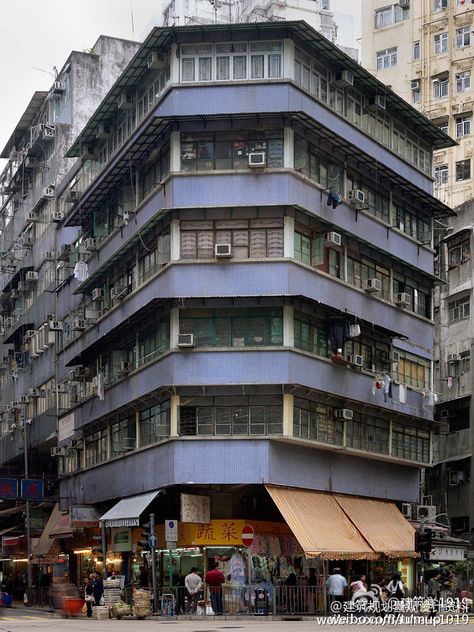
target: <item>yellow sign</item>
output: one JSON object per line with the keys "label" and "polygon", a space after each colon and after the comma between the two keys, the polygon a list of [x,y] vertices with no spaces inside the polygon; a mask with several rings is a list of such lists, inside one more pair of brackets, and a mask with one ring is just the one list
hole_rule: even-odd
{"label": "yellow sign", "polygon": [[[178,538],[177,547],[206,546],[242,546],[242,541],[241,537],[242,529],[246,524],[252,525],[256,535],[288,536],[292,534],[288,526],[284,523],[278,523],[262,521],[251,521],[243,519],[213,520],[209,523],[179,523]],[[164,529],[164,525],[157,525],[158,547],[165,547]]]}

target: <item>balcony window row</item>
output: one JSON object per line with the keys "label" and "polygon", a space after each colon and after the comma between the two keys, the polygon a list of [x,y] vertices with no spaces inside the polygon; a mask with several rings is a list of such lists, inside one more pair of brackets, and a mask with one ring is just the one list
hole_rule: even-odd
{"label": "balcony window row", "polygon": [[249,154],[256,152],[265,152],[266,158],[266,167],[283,167],[283,130],[273,130],[269,129],[264,131],[220,132],[201,134],[181,134],[181,171],[224,170],[249,169]]}
{"label": "balcony window row", "polygon": [[[449,78],[447,75],[443,75],[432,80],[433,90],[433,99],[440,99],[449,96]],[[457,93],[462,93],[471,90],[471,71],[464,71],[455,74],[455,85]]]}
{"label": "balcony window row", "polygon": [[466,350],[456,354],[448,354],[447,367],[447,373],[448,377],[458,377],[466,373],[470,373],[470,350]]}
{"label": "balcony window row", "polygon": [[[391,115],[381,109],[377,112],[370,111],[367,107],[367,97],[351,87],[339,88],[332,83],[332,74],[320,60],[297,48],[295,48],[295,82],[319,100],[323,102],[342,116],[416,167],[427,174],[431,171],[431,149],[414,130],[406,128],[399,120],[395,121]],[[396,65],[398,56],[396,47],[377,52],[377,69]],[[416,152],[408,147],[409,142],[416,147]]]}
{"label": "balcony window row", "polygon": [[471,248],[470,243],[471,235],[470,231],[467,232],[463,231],[451,238],[447,242],[448,268],[451,269],[457,267],[471,260]]}
{"label": "balcony window row", "polygon": [[375,28],[378,29],[398,23],[409,19],[410,16],[408,7],[403,7],[398,4],[394,4],[375,11]]}
{"label": "balcony window row", "polygon": [[[455,162],[455,179],[457,182],[471,179],[471,158]],[[449,167],[447,163],[435,166],[434,172],[435,186],[439,187],[447,185],[449,182]]]}
{"label": "balcony window row", "polygon": [[183,44],[180,51],[181,55],[181,82],[188,82],[231,81],[254,79],[267,79],[278,78],[282,76],[283,50],[283,43],[279,41],[272,41],[260,42],[237,42],[209,44]]}
{"label": "balcony window row", "polygon": [[470,295],[468,295],[448,302],[448,322],[450,323],[465,319],[470,318]]}

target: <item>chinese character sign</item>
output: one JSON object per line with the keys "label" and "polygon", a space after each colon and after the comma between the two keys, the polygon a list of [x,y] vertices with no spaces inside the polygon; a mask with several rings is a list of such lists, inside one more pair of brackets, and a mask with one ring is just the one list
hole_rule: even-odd
{"label": "chinese character sign", "polygon": [[18,498],[18,483],[16,479],[12,478],[0,478],[0,499],[9,499],[14,500]]}
{"label": "chinese character sign", "polygon": [[44,494],[43,485],[43,481],[40,479],[23,479],[21,482],[21,495],[22,499],[26,500],[35,501],[39,501],[43,500]]}

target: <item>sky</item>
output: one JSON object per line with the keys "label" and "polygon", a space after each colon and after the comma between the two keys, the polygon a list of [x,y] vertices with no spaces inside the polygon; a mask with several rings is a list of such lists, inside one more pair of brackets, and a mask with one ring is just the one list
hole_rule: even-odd
{"label": "sky", "polygon": [[53,67],[61,68],[72,50],[81,51],[92,48],[99,35],[104,34],[127,39],[139,39],[149,22],[159,11],[161,0],[0,0],[0,75],[1,79],[0,100],[0,151],[2,150],[25,109],[34,91],[49,89],[53,81]]}

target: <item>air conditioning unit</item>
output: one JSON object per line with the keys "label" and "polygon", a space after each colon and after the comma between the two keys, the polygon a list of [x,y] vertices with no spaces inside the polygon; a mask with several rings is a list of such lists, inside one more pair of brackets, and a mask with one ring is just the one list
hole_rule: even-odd
{"label": "air conditioning unit", "polygon": [[91,371],[90,367],[87,367],[81,366],[70,370],[69,373],[69,380],[74,381],[75,381],[82,378],[86,378],[90,376]]}
{"label": "air conditioning unit", "polygon": [[19,291],[15,288],[11,290],[10,294],[10,298],[13,299],[18,299],[20,296]]}
{"label": "air conditioning unit", "polygon": [[390,354],[390,361],[393,363],[398,363],[400,360],[400,352],[395,350],[392,350]]}
{"label": "air conditioning unit", "polygon": [[33,388],[29,388],[27,392],[29,397],[32,398],[45,398],[46,396],[46,392],[38,388],[34,387]]}
{"label": "air conditioning unit", "polygon": [[101,140],[108,139],[111,135],[111,130],[110,126],[103,123],[99,123],[99,124],[96,131],[96,138]]}
{"label": "air conditioning unit", "polygon": [[53,199],[55,195],[55,191],[54,187],[49,187],[44,187],[42,193],[42,197],[50,199]]}
{"label": "air conditioning unit", "polygon": [[32,399],[27,395],[21,395],[20,398],[20,403],[23,404],[27,404],[31,403]]}
{"label": "air conditioning unit", "polygon": [[195,341],[194,334],[190,333],[191,334],[178,334],[178,341],[177,346],[181,348],[191,348],[195,347]]}
{"label": "air conditioning unit", "polygon": [[113,287],[110,294],[111,300],[119,300],[123,298],[127,295],[128,291],[128,287],[118,285]]}
{"label": "air conditioning unit", "polygon": [[398,0],[398,6],[403,9],[409,9],[410,5],[410,0]]}
{"label": "air conditioning unit", "polygon": [[25,278],[27,282],[38,281],[39,277],[39,273],[36,271],[27,271],[25,277]]}
{"label": "air conditioning unit", "polygon": [[73,189],[71,189],[67,192],[66,197],[66,202],[73,202],[73,203],[79,200],[81,195],[80,191]]}
{"label": "air conditioning unit", "polygon": [[20,408],[21,406],[21,402],[18,400],[14,400],[10,402],[10,409],[11,409],[15,410]]}
{"label": "air conditioning unit", "polygon": [[264,168],[266,165],[266,155],[265,151],[259,151],[257,152],[252,152],[248,154],[248,166],[251,168]]}
{"label": "air conditioning unit", "polygon": [[88,237],[90,238],[86,238],[83,242],[83,245],[86,250],[91,252],[97,250],[99,244],[99,240],[98,239],[93,237]]}
{"label": "air conditioning unit", "polygon": [[64,447],[54,447],[50,449],[50,453],[52,457],[54,457],[67,456],[69,453],[69,449]]}
{"label": "air conditioning unit", "polygon": [[334,412],[334,417],[339,420],[352,420],[353,418],[353,411],[349,409],[343,408],[345,409],[335,409]]}
{"label": "air conditioning unit", "polygon": [[55,126],[50,124],[42,124],[42,136],[44,140],[49,140],[54,139],[55,135]]}
{"label": "air conditioning unit", "polygon": [[354,190],[349,191],[349,200],[354,204],[364,204],[365,202],[365,193],[361,190],[356,189]]}
{"label": "air conditioning unit", "polygon": [[371,293],[380,292],[382,289],[382,282],[380,279],[376,278],[369,278],[363,283],[364,289],[365,291]]}
{"label": "air conditioning unit", "polygon": [[72,324],[72,329],[75,331],[84,331],[86,328],[86,320],[84,319],[74,319],[73,323]]}
{"label": "air conditioning unit", "polygon": [[83,161],[92,160],[96,160],[97,158],[97,154],[95,149],[93,145],[87,145],[89,146],[84,146],[82,149],[81,157]]}
{"label": "air conditioning unit", "polygon": [[417,505],[416,510],[416,514],[417,520],[429,523],[434,523],[436,518],[437,511],[435,505]]}
{"label": "air conditioning unit", "polygon": [[460,471],[448,471],[448,485],[451,486],[457,486],[463,483],[464,481],[464,472]]}
{"label": "air conditioning unit", "polygon": [[402,503],[402,513],[404,517],[410,520],[413,518],[413,504],[411,503]]}
{"label": "air conditioning unit", "polygon": [[228,258],[232,257],[232,249],[231,244],[215,244],[214,248],[214,252],[215,258]]}
{"label": "air conditioning unit", "polygon": [[342,235],[336,232],[330,232],[325,234],[324,238],[326,243],[338,246],[342,245]]}
{"label": "air conditioning unit", "polygon": [[168,57],[166,54],[155,51],[151,51],[148,57],[147,61],[147,65],[148,69],[161,70],[165,68],[168,62]]}
{"label": "air conditioning unit", "polygon": [[95,288],[92,292],[92,300],[94,301],[103,300],[104,298],[104,290],[101,288]]}
{"label": "air conditioning unit", "polygon": [[65,82],[59,81],[55,81],[52,87],[52,92],[56,94],[61,94],[65,91],[66,87],[66,86]]}
{"label": "air conditioning unit", "polygon": [[44,256],[44,261],[54,261],[55,257],[55,255],[54,251],[45,251]]}
{"label": "air conditioning unit", "polygon": [[410,86],[411,84],[411,89],[412,91],[416,91],[420,89],[421,83],[421,81],[419,80],[412,80]]}
{"label": "air conditioning unit", "polygon": [[354,354],[349,356],[349,363],[359,367],[363,367],[364,363],[364,358],[362,355]]}
{"label": "air conditioning unit", "polygon": [[59,321],[51,320],[53,321],[48,321],[48,324],[50,331],[63,331],[63,322]]}
{"label": "air conditioning unit", "polygon": [[20,239],[21,246],[24,248],[32,248],[33,246],[33,238],[29,236],[25,235],[23,235]]}
{"label": "air conditioning unit", "polygon": [[57,211],[56,211],[51,214],[51,218],[50,218],[52,223],[59,223],[62,221],[63,217],[61,212]]}
{"label": "air conditioning unit", "polygon": [[368,98],[367,105],[367,109],[372,110],[370,111],[386,110],[386,97],[382,95],[377,95]]}
{"label": "air conditioning unit", "polygon": [[27,216],[27,221],[31,223],[37,223],[41,220],[40,219],[37,214],[33,212],[29,212]]}
{"label": "air conditioning unit", "polygon": [[91,385],[93,389],[97,389],[99,380],[98,377],[99,376],[94,376],[91,381]]}
{"label": "air conditioning unit", "polygon": [[117,108],[119,109],[123,109],[127,110],[133,108],[133,98],[131,94],[127,92],[123,91],[119,96],[117,103]]}
{"label": "air conditioning unit", "polygon": [[351,71],[345,70],[340,71],[336,71],[333,76],[333,84],[339,87],[352,86],[354,85],[354,75]]}
{"label": "air conditioning unit", "polygon": [[127,361],[121,361],[119,367],[119,375],[125,375],[129,373],[131,369],[131,363]]}
{"label": "air conditioning unit", "polygon": [[411,295],[405,292],[400,292],[395,295],[394,301],[395,305],[396,305],[403,308],[410,307],[411,305]]}

